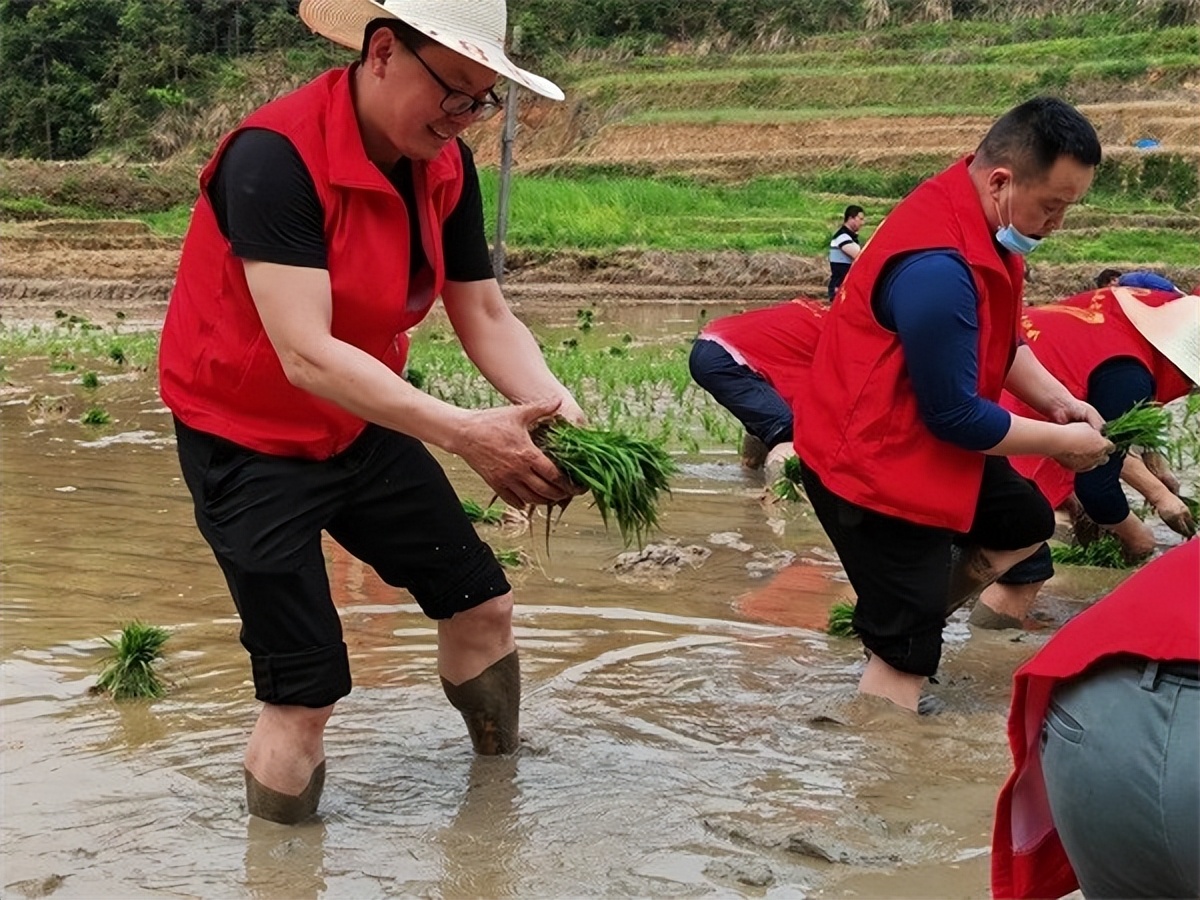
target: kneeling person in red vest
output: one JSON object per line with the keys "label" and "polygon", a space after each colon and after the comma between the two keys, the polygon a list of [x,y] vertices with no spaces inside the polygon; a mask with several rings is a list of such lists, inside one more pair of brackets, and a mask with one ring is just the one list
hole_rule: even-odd
{"label": "kneeling person in red vest", "polygon": [[[1200,297],[1179,297],[1177,293],[1118,288],[1090,291],[1052,305],[1027,310],[1022,322],[1025,341],[1037,359],[1078,398],[1094,406],[1109,421],[1143,401],[1166,403],[1189,394],[1200,377]],[[1137,455],[1120,453],[1088,472],[1071,472],[1054,460],[1038,456],[1015,457],[1011,462],[1017,471],[1032,480],[1055,509],[1065,506],[1074,495],[1083,513],[1121,541],[1128,558],[1137,560],[1153,552],[1157,544],[1151,529],[1131,510],[1122,487],[1122,478],[1147,498],[1167,525],[1186,538],[1194,535],[1197,527],[1186,505]],[[1045,544],[1034,555],[1016,565],[983,592],[971,615],[971,624],[985,628],[1020,628],[1042,585],[1054,572],[1049,549]],[[1007,393],[1001,400],[1004,407],[1022,416],[1039,417],[1037,412]]]}
{"label": "kneeling person in red vest", "polygon": [[[741,422],[748,436],[765,447],[765,464],[769,470],[793,454],[794,407],[799,398],[798,385],[811,360],[828,306],[819,301],[798,297],[788,302],[719,318],[705,324],[694,343],[688,360],[692,379]],[[753,468],[758,461],[744,451],[742,460]]]}
{"label": "kneeling person in red vest", "polygon": [[[858,595],[853,624],[870,653],[858,690],[917,711],[923,685],[938,669],[946,615],[1052,536],[1054,512],[1033,485],[1013,471],[1005,456],[1036,452],[1051,456],[1076,471],[1102,464],[1113,448],[1100,432],[1103,421],[1096,411],[1070,394],[1017,339],[1023,296],[1024,255],[1061,225],[1065,211],[1088,191],[1102,151],[1093,127],[1076,109],[1057,99],[1038,97],[1011,110],[995,122],[975,152],[918,187],[889,214],[856,261],[827,316],[796,414],[805,490]],[[1005,387],[1045,415],[1045,422],[1012,415],[997,404]]]}
{"label": "kneeling person in red vest", "polygon": [[[449,701],[461,712],[476,752],[503,755],[517,750],[520,679],[512,623],[513,593],[490,548],[479,539],[427,442],[462,457],[502,499],[515,506],[563,501],[576,491],[529,439],[533,423],[555,414],[580,422],[583,412],[546,365],[534,338],[509,308],[490,269],[476,166],[459,132],[498,110],[497,74],[555,100],[563,97],[555,85],[514,65],[504,53],[505,0],[301,0],[300,15],[313,30],[362,54],[360,59],[260,108],[223,140],[204,170],[161,340],[161,395],[174,414],[180,459],[201,531],[219,560],[239,614],[261,710],[244,757],[249,813],[289,824],[316,812],[325,774],[324,731],[336,702],[352,690],[349,661],[321,552],[322,530],[393,586],[406,588],[438,628],[438,673]],[[511,405],[482,410],[463,410],[421,392],[402,379],[410,329],[424,318],[439,294],[466,354]]]}

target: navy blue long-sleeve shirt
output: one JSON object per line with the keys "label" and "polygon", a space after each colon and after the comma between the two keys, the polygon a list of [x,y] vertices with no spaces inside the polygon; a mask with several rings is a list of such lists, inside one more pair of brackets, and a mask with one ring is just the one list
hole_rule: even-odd
{"label": "navy blue long-sleeve shirt", "polygon": [[873,299],[875,318],[887,329],[898,332],[921,418],[936,437],[969,450],[986,451],[1001,441],[1010,429],[1011,416],[1004,408],[978,395],[978,295],[967,263],[958,253],[948,250],[930,250],[905,256],[886,270]]}

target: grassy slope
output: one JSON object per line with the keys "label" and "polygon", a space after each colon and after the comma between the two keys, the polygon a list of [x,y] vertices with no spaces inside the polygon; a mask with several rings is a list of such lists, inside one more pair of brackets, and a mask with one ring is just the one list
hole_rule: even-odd
{"label": "grassy slope", "polygon": [[[569,248],[601,252],[617,248],[766,251],[819,255],[846,202],[862,202],[875,222],[909,189],[961,151],[963,130],[940,146],[936,135],[910,150],[890,138],[873,138],[880,146],[855,147],[855,131],[868,116],[919,129],[915,117],[976,118],[980,125],[1013,103],[1039,92],[1056,93],[1075,101],[1179,99],[1179,83],[1200,73],[1200,34],[1192,27],[1130,32],[1121,21],[1087,17],[1072,21],[931,24],[810,38],[799,49],[774,54],[669,55],[564,64],[556,74],[576,103],[573,114],[582,136],[554,158],[518,143],[521,176],[514,182],[509,247],[543,252]],[[1111,153],[1073,227],[1038,250],[1038,261],[1193,266],[1200,227],[1195,141],[1176,154]],[[134,196],[112,188],[119,172],[83,167],[48,187],[28,178],[0,176],[0,215],[41,219],[55,214],[112,216],[105,198]],[[733,123],[751,137],[761,126],[804,122],[831,132],[827,146],[819,138],[802,153],[756,153],[751,146],[705,146],[703,129],[689,146],[671,145],[687,127]],[[179,235],[186,225],[193,181],[174,173],[171,190],[137,198],[138,213],[160,234]],[[482,178],[489,227],[494,218],[495,170],[485,166]],[[486,132],[474,139],[487,149],[494,136]],[[651,148],[629,156],[636,140]],[[140,185],[156,177],[139,170]]]}

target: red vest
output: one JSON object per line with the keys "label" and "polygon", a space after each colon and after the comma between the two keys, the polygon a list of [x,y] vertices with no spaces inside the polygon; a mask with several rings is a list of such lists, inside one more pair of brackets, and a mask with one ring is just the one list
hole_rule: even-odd
{"label": "red vest", "polygon": [[799,455],[833,493],[860,506],[916,523],[964,532],[970,529],[982,479],[984,456],[940,440],[929,431],[920,416],[898,336],[879,325],[871,309],[871,297],[885,265],[895,257],[917,251],[942,248],[956,250],[969,264],[978,295],[978,393],[987,400],[998,401],[1015,350],[1023,287],[1023,261],[1018,255],[998,252],[968,171],[970,156],[919,186],[886,217],[854,263],[833,304],[815,353],[804,400],[796,404]]}
{"label": "red vest", "polygon": [[246,283],[243,267],[219,229],[206,190],[228,141],[243,128],[266,128],[286,136],[295,147],[311,175],[323,209],[328,271],[332,290],[332,334],[401,372],[409,346],[406,331],[425,317],[444,281],[441,225],[457,203],[462,189],[462,162],[457,143],[452,140],[431,163],[413,162],[421,236],[428,264],[410,283],[409,220],[405,204],[386,177],[365,155],[351,96],[354,66],[328,72],[302,88],[260,108],[223,140],[199,177],[201,190],[185,240],[180,265],[164,324],[159,357],[160,391],[165,402],[185,424],[264,453],[323,460],[345,449],[365,427],[365,421],[334,404],[291,385],[267,337]]}
{"label": "red vest", "polygon": [[828,308],[824,302],[797,297],[789,302],[720,318],[708,323],[701,331],[701,337],[714,340],[771,384],[789,406],[794,406],[800,397],[799,386],[804,371],[810,364]]}
{"label": "red vest", "polygon": [[992,891],[995,898],[1058,898],[1075,890],[1079,885],[1052,821],[1042,772],[1038,744],[1051,693],[1059,682],[1077,676],[1102,658],[1124,653],[1152,660],[1200,660],[1200,541],[1192,540],[1174,548],[1136,572],[1109,595],[1064,625],[1042,650],[1016,672],[1007,732],[1016,767],[998,797],[992,848]]}
{"label": "red vest", "polygon": [[[1025,341],[1039,361],[1078,399],[1086,400],[1090,375],[1102,364],[1115,358],[1131,358],[1145,366],[1155,379],[1155,400],[1164,404],[1187,394],[1192,386],[1181,371],[1146,340],[1128,320],[1110,289],[1100,289],[1079,294],[1052,305],[1027,309],[1022,320]],[[1060,506],[1074,489],[1074,473],[1049,458],[1038,456],[1011,457],[1012,464],[1022,475],[1033,480],[1054,507]],[[1157,306],[1175,299],[1176,294],[1138,289],[1125,289],[1148,306]],[[1004,393],[1001,404],[1018,415],[1045,420],[1041,415],[1010,394]]]}

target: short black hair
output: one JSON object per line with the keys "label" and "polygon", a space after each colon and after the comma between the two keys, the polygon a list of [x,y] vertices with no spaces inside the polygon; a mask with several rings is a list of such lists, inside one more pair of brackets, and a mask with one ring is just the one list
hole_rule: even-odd
{"label": "short black hair", "polygon": [[387,17],[380,17],[370,20],[365,29],[360,58],[361,63],[366,61],[370,41],[375,32],[382,28],[390,30],[399,42],[410,51],[417,51],[435,42],[427,35],[399,19]]}
{"label": "short black hair", "polygon": [[1107,286],[1113,281],[1120,278],[1122,274],[1120,270],[1108,268],[1103,270],[1096,276],[1095,283],[1097,288],[1103,288]]}
{"label": "short black hair", "polygon": [[1046,175],[1060,157],[1069,156],[1086,166],[1098,166],[1101,160],[1101,145],[1094,127],[1076,108],[1059,98],[1042,96],[1031,99],[1010,110],[994,123],[977,148],[976,155],[983,164],[1010,166],[1019,177],[1038,179]]}
{"label": "short black hair", "polygon": [[843,220],[846,221],[859,215],[865,212],[862,207],[857,205],[850,205],[846,208]]}

